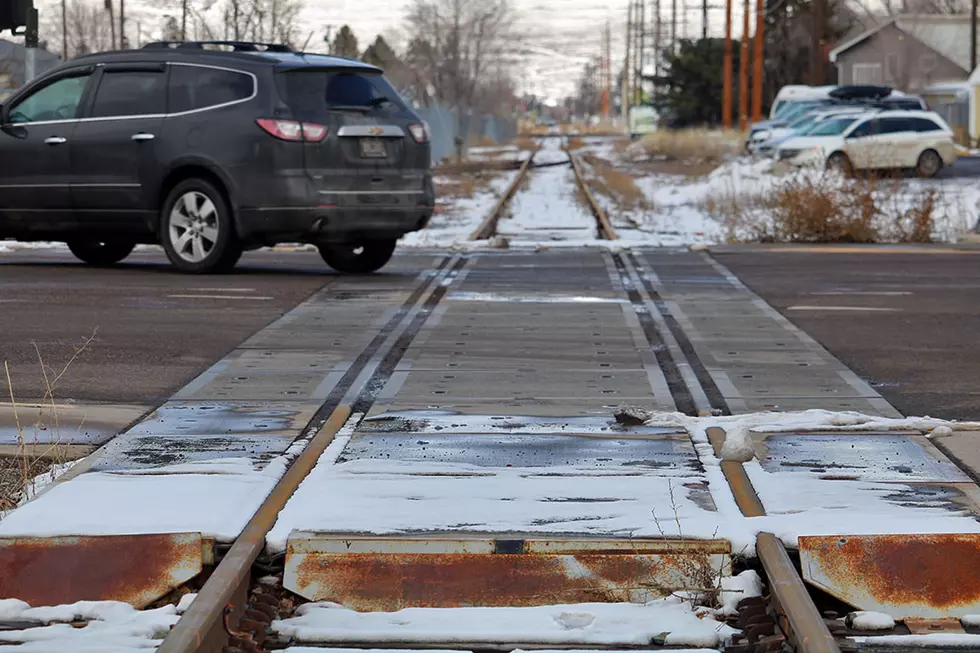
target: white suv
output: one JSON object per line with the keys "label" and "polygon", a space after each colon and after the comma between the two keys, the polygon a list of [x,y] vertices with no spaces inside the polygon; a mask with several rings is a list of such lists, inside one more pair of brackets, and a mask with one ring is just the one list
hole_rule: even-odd
{"label": "white suv", "polygon": [[933,177],[944,167],[956,162],[956,154],[952,131],[942,118],[933,112],[896,110],[867,114],[853,121],[848,118],[827,120],[826,129],[819,129],[804,137],[790,139],[779,147],[778,158],[795,165],[820,165],[844,171],[871,169],[913,169],[922,177]]}

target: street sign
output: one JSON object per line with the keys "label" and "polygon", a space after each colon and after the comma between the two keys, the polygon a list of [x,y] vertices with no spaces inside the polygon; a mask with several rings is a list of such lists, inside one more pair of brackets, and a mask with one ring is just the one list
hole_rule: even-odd
{"label": "street sign", "polygon": [[0,0],[0,32],[7,30],[17,33],[22,33],[22,28],[26,28],[28,25],[29,14],[33,7],[33,0]]}

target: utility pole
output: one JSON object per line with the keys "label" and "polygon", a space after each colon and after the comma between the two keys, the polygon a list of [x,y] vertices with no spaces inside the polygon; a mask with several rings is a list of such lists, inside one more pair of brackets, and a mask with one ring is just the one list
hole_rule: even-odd
{"label": "utility pole", "polygon": [[608,120],[610,114],[611,94],[611,29],[609,21],[607,19],[605,30],[605,43],[604,60],[606,69],[605,88],[605,96],[604,117]]}
{"label": "utility pole", "polygon": [[111,33],[111,49],[116,49],[116,25],[112,0],[105,0],[105,7],[109,14],[109,18]]}
{"label": "utility pole", "polygon": [[826,8],[826,0],[814,0],[814,20],[812,30],[811,57],[811,85],[816,86],[820,86],[824,84],[825,68],[823,57],[824,41],[824,32]]}
{"label": "utility pole", "polygon": [[708,0],[702,0],[702,39],[705,40],[708,38],[709,26],[709,11]]}
{"label": "utility pole", "polygon": [[752,117],[754,123],[762,120],[762,98],[764,66],[764,40],[765,0],[757,0],[754,62],[752,108]]}
{"label": "utility pole", "polygon": [[743,30],[740,54],[739,69],[739,123],[741,132],[747,130],[748,126],[748,106],[749,90],[748,67],[750,55],[749,42],[750,35],[749,30],[750,0],[744,0],[743,21]]}
{"label": "utility pole", "polygon": [[635,82],[636,104],[638,106],[642,103],[643,91],[643,75],[646,57],[646,21],[645,0],[638,0],[638,26],[639,51],[636,64],[637,72]]}
{"label": "utility pole", "polygon": [[671,36],[670,43],[671,53],[675,55],[677,48],[677,4],[678,0],[671,0]]}
{"label": "utility pole", "polygon": [[61,0],[61,7],[62,29],[62,60],[63,62],[68,60],[68,50],[67,27],[67,0]]}
{"label": "utility pole", "polygon": [[971,0],[971,32],[970,55],[970,74],[977,68],[977,31],[978,9],[978,0]]}
{"label": "utility pole", "polygon": [[732,0],[726,0],[725,11],[725,33],[723,67],[723,96],[722,117],[723,129],[728,130],[732,128],[733,63],[732,40]]}
{"label": "utility pole", "polygon": [[626,118],[627,128],[629,124],[629,108],[631,103],[627,100],[631,97],[630,81],[631,69],[631,55],[634,7],[635,7],[633,0],[630,0],[628,7],[628,12],[626,42],[626,53],[624,67],[624,78],[622,96],[623,105],[622,110],[624,117]]}
{"label": "utility pole", "polygon": [[120,35],[119,40],[120,49],[125,49],[128,47],[127,43],[125,27],[125,0],[119,0],[120,4],[119,17],[119,31]]}
{"label": "utility pole", "polygon": [[39,45],[38,26],[38,11],[31,2],[27,8],[25,39],[25,83],[30,81],[37,76],[36,60],[37,49]]}
{"label": "utility pole", "polygon": [[187,41],[187,35],[186,31],[187,25],[187,12],[188,8],[187,4],[188,0],[182,0],[181,30],[181,41]]}
{"label": "utility pole", "polygon": [[661,71],[660,64],[663,53],[663,46],[662,42],[663,38],[660,0],[653,0],[653,6],[655,22],[654,45],[654,68],[655,76],[659,77]]}

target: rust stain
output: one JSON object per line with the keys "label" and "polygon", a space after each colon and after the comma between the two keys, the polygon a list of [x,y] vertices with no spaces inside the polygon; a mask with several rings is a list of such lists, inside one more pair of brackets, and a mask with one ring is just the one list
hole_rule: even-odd
{"label": "rust stain", "polygon": [[823,576],[838,588],[834,593],[865,594],[881,605],[923,605],[943,610],[980,604],[980,536],[968,534],[944,534],[940,535],[891,535],[831,537],[800,537],[800,549],[811,557],[810,568],[816,567]]}
{"label": "rust stain", "polygon": [[311,600],[330,600],[356,610],[396,610],[406,607],[516,606],[586,602],[627,601],[637,592],[650,596],[664,596],[672,589],[687,587],[694,581],[689,578],[690,556],[670,555],[590,554],[560,555],[538,554],[409,554],[405,553],[323,554],[308,553],[296,557],[295,573],[290,573],[288,560],[285,587]]}
{"label": "rust stain", "polygon": [[81,600],[117,600],[141,609],[202,571],[203,549],[201,534],[149,534],[112,536],[31,538],[0,538],[0,598],[14,598],[22,600],[33,606],[47,606],[72,603]]}

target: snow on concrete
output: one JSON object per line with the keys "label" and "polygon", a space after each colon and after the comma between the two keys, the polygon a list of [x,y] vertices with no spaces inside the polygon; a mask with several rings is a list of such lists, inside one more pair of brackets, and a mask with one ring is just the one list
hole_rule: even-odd
{"label": "snow on concrete", "polygon": [[857,630],[869,631],[880,630],[889,630],[895,627],[895,621],[893,617],[885,613],[866,611],[856,611],[848,614],[845,619],[845,624],[850,628]]}
{"label": "snow on concrete", "polygon": [[411,608],[392,613],[378,612],[359,613],[331,603],[311,603],[300,606],[292,618],[276,621],[272,625],[272,631],[301,643],[340,644],[369,641],[379,644],[462,646],[477,644],[519,645],[529,643],[569,646],[650,646],[655,640],[664,645],[707,649],[716,647],[737,631],[709,617],[698,618],[686,601],[673,597],[644,604],[606,603],[506,608]]}
{"label": "snow on concrete", "polygon": [[87,472],[62,483],[56,483],[39,496],[7,514],[0,524],[0,537],[27,536],[96,535],[193,532],[227,543],[235,538],[284,472],[287,458],[296,452],[292,450],[286,455],[277,457],[260,469],[255,469],[248,459],[227,459],[121,472]]}
{"label": "snow on concrete", "polygon": [[[176,608],[173,604],[150,610],[137,610],[127,604],[113,601],[81,601],[75,604],[32,608],[22,601],[8,599],[0,601],[0,621],[32,623],[32,627],[22,629],[0,630],[0,646],[9,645],[11,651],[34,653],[125,653],[156,648],[179,618]],[[87,622],[78,627],[77,622]]]}
{"label": "snow on concrete", "polygon": [[944,648],[977,650],[980,645],[980,635],[960,633],[938,633],[934,634],[910,635],[858,636],[849,637],[849,639],[860,645],[872,650],[877,647],[900,647],[910,649],[923,649]]}
{"label": "snow on concrete", "polygon": [[809,474],[770,474],[755,459],[743,465],[767,512],[767,516],[750,518],[741,517],[705,431],[714,426],[729,431],[743,428],[749,431],[774,433],[799,431],[844,432],[869,431],[898,431],[927,432],[941,426],[955,430],[978,430],[979,423],[946,421],[927,417],[887,418],[864,415],[859,412],[806,411],[694,418],[680,413],[654,412],[647,426],[672,426],[686,429],[690,433],[705,471],[722,526],[717,536],[731,540],[734,552],[754,555],[756,534],[771,531],[789,547],[796,549],[800,535],[938,533],[980,533],[980,521],[964,507],[957,508],[953,502],[944,503],[932,497],[904,491],[901,483],[832,480]]}

